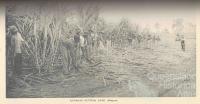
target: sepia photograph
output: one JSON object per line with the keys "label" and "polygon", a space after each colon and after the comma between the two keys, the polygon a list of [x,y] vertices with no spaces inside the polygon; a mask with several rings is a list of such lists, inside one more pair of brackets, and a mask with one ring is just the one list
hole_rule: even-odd
{"label": "sepia photograph", "polygon": [[196,2],[178,2],[168,1],[170,2],[146,1],[141,2],[137,1],[91,1],[87,0],[65,1],[13,1],[5,2],[5,28],[6,74],[6,98],[84,98],[129,97],[196,97],[196,30],[197,26],[196,19]]}

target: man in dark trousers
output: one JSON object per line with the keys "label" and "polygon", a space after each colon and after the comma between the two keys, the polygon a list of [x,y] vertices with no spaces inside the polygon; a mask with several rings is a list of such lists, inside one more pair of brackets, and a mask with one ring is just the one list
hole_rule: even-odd
{"label": "man in dark trousers", "polygon": [[183,35],[181,35],[177,34],[176,37],[176,41],[180,41],[181,43],[181,47],[182,51],[185,51],[185,40]]}
{"label": "man in dark trousers", "polygon": [[181,47],[182,51],[185,51],[185,40],[183,35],[181,38]]}
{"label": "man in dark trousers", "polygon": [[13,73],[13,75],[18,76],[21,74],[22,68],[22,45],[24,41],[24,40],[21,35],[18,31],[19,30],[15,27],[17,26],[10,26],[10,31],[12,35],[11,38],[11,39],[12,55],[14,60]]}
{"label": "man in dark trousers", "polygon": [[72,37],[68,39],[62,39],[61,42],[61,50],[63,51],[61,51],[63,55],[64,68],[63,72],[64,70],[64,74],[67,74],[72,71],[77,72],[79,72],[79,60],[80,62],[79,57],[79,53],[80,49],[79,51],[80,45],[80,30],[78,29],[76,29],[76,34]]}

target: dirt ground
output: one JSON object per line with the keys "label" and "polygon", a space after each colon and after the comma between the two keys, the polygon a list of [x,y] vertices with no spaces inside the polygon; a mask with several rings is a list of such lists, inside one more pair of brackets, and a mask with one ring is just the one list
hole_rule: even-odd
{"label": "dirt ground", "polygon": [[130,47],[122,48],[116,48],[107,47],[99,50],[98,54],[95,55],[95,59],[101,62],[97,65],[90,65],[84,64],[81,68],[81,72],[64,75],[60,72],[44,77],[44,79],[50,79],[55,81],[55,83],[42,83],[36,84],[32,86],[26,87],[18,87],[10,89],[7,93],[7,97],[13,98],[20,97],[29,98],[47,97],[45,98],[64,97],[160,97],[171,96],[169,97],[178,96],[196,96],[196,67],[195,44],[195,40],[189,40],[186,44],[186,52],[181,51],[180,47],[180,43],[174,43],[174,46],[169,46],[165,44],[160,43],[156,48],[151,49],[147,49],[141,48],[135,49]]}

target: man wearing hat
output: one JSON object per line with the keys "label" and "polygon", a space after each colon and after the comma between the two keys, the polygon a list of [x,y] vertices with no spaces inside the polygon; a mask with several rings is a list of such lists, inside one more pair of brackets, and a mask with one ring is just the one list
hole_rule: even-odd
{"label": "man wearing hat", "polygon": [[22,49],[22,44],[24,41],[23,37],[22,39],[20,32],[19,34],[17,27],[16,29],[16,26],[10,26],[9,30],[10,30],[12,36],[11,37],[11,42],[12,52],[14,59],[14,67],[13,74],[17,76],[19,76],[21,74],[22,64],[22,54],[21,47]]}
{"label": "man wearing hat", "polygon": [[[79,55],[80,39],[80,33],[81,31],[79,27],[77,27],[75,35],[74,34],[73,38],[65,39],[61,39],[61,43],[62,45],[61,49],[64,51],[62,53],[64,57],[63,56],[64,66],[64,74],[68,74],[68,72],[73,71],[78,72],[79,70],[79,62],[80,60]],[[67,54],[65,54],[65,50],[64,52],[65,48],[67,50]]]}
{"label": "man wearing hat", "polygon": [[183,34],[181,37],[181,47],[182,51],[185,51],[185,39]]}

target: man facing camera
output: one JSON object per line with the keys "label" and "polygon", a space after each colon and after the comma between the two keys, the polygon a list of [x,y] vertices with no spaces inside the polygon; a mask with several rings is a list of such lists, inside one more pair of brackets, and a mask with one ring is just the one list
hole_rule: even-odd
{"label": "man facing camera", "polygon": [[12,50],[11,48],[13,57],[14,63],[13,67],[12,65],[13,69],[13,72],[14,76],[19,76],[21,74],[22,66],[22,53],[21,48],[22,50],[22,44],[24,41],[24,40],[21,35],[18,31],[19,30],[15,27],[17,26],[10,26],[10,31],[12,36],[11,37],[11,44]]}

